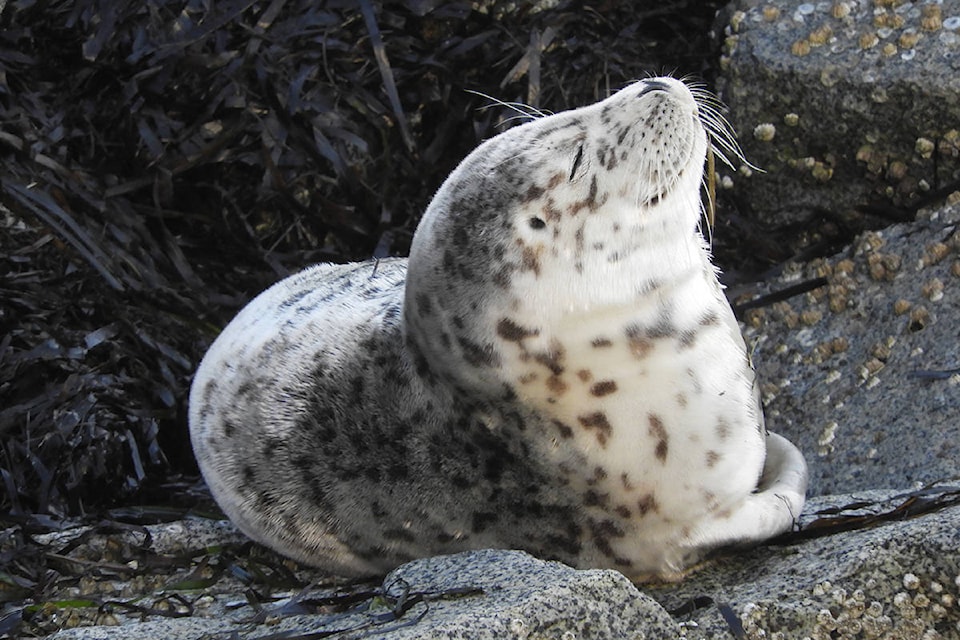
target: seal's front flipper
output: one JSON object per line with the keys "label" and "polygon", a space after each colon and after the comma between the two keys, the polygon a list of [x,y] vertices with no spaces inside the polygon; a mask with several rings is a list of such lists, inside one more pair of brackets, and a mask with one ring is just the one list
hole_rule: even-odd
{"label": "seal's front flipper", "polygon": [[806,463],[800,451],[788,440],[774,433],[768,433],[766,441],[767,451],[764,468],[756,491],[745,498],[739,507],[731,511],[727,517],[710,520],[696,530],[694,544],[705,548],[762,541],[790,530],[804,505],[808,476]]}

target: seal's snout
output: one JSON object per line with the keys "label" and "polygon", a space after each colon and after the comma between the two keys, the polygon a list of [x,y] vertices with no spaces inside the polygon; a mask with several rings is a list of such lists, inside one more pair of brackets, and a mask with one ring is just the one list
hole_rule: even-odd
{"label": "seal's snout", "polygon": [[[634,99],[623,112],[630,128],[639,131],[635,136],[621,136],[618,140],[636,159],[634,176],[640,177],[633,185],[637,195],[636,200],[641,207],[650,209],[658,207],[675,192],[694,193],[691,189],[680,187],[688,175],[693,183],[700,181],[696,168],[701,166],[706,147],[706,136],[699,119],[697,101],[688,87],[681,81],[667,77],[642,80],[632,88]],[[698,202],[683,202],[682,207],[696,210]]]}

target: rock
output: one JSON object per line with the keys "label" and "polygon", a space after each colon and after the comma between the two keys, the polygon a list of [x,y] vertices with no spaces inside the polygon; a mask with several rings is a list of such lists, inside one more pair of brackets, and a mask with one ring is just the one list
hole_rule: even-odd
{"label": "rock", "polygon": [[763,294],[822,276],[828,284],[806,294],[745,313],[744,338],[755,346],[753,357],[758,370],[768,428],[789,438],[803,450],[811,470],[809,494],[844,493],[859,490],[904,487],[960,474],[960,375],[960,343],[957,332],[960,321],[960,235],[955,230],[960,218],[960,193],[956,203],[940,210],[922,212],[917,222],[862,234],[849,249],[829,259],[788,267],[778,280],[755,287]]}
{"label": "rock", "polygon": [[[520,640],[574,639],[634,639],[675,637],[679,632],[678,624],[651,598],[641,593],[621,573],[605,570],[577,571],[559,563],[541,561],[523,552],[485,550],[414,561],[397,569],[384,579],[381,596],[360,598],[362,605],[341,613],[297,613],[296,603],[329,596],[329,589],[287,595],[283,600],[265,607],[266,615],[255,616],[257,612],[243,605],[243,587],[227,582],[188,597],[205,603],[191,617],[175,619],[152,619],[138,624],[136,618],[114,618],[115,626],[88,626],[65,630],[51,636],[59,640],[133,640],[159,638],[186,639],[216,637],[228,638],[235,632],[248,639],[287,633],[294,635],[329,633],[338,638],[353,638],[372,633],[385,640],[412,640],[418,638],[455,639],[514,638]],[[315,572],[306,571],[304,576],[319,579]],[[227,526],[223,533],[230,540]]]}
{"label": "rock", "polygon": [[[679,585],[645,590],[669,610],[678,609],[695,598],[709,598],[714,603],[687,615],[681,614],[688,640],[735,637],[800,640],[806,638],[813,640],[875,638],[933,640],[960,637],[960,508],[954,507],[921,517],[839,534],[781,547],[760,547],[734,555],[723,555]],[[876,500],[879,496],[875,493],[865,496],[837,496],[815,499],[805,511],[807,522],[819,510],[863,499]],[[742,625],[743,635],[737,637],[731,630]],[[721,609],[732,619],[725,619]]]}
{"label": "rock", "polygon": [[[804,530],[755,549],[721,551],[677,584],[643,585],[640,591],[618,572],[599,570],[578,571],[557,563],[540,561],[523,552],[488,550],[417,560],[399,568],[384,578],[381,589],[365,586],[344,612],[330,612],[327,597],[351,592],[344,587],[321,586],[322,575],[300,567],[297,575],[315,583],[303,591],[273,593],[277,600],[265,600],[258,611],[244,597],[245,590],[270,591],[269,581],[257,580],[249,587],[226,578],[197,591],[179,590],[185,600],[194,602],[193,616],[179,619],[119,614],[110,626],[90,626],[64,630],[51,637],[59,640],[192,639],[333,637],[340,639],[374,637],[386,640],[503,638],[521,640],[715,638],[731,637],[785,639],[888,638],[947,639],[960,634],[960,487],[946,486],[915,492],[869,492],[812,499],[799,520]],[[131,580],[125,600],[148,604],[164,591],[155,589],[133,597]],[[864,526],[869,515],[878,515],[879,526],[843,531],[845,526]],[[216,527],[229,545],[237,533],[221,523]],[[918,517],[908,517],[938,507],[942,508]]]}
{"label": "rock", "polygon": [[604,570],[577,571],[559,563],[540,561],[523,552],[487,550],[414,561],[391,573],[384,582],[385,586],[399,582],[406,583],[412,591],[440,592],[467,587],[483,589],[483,596],[431,604],[430,615],[419,624],[381,637],[399,640],[412,640],[423,637],[474,640],[512,638],[531,640],[590,638],[654,639],[676,637],[680,631],[677,623],[651,598],[641,593],[619,572]]}
{"label": "rock", "polygon": [[864,0],[807,3],[796,0],[739,0],[728,7],[723,28],[726,35],[720,95],[730,108],[731,124],[738,133],[748,159],[766,172],[736,177],[734,184],[759,219],[776,224],[803,221],[819,208],[841,214],[864,202],[900,205],[915,200],[918,195],[960,178],[960,0],[933,2],[871,2]]}

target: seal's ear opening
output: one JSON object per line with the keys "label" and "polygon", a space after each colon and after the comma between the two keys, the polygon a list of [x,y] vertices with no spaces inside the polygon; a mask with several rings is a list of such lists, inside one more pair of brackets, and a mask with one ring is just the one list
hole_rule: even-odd
{"label": "seal's ear opening", "polygon": [[540,230],[546,228],[546,222],[542,219],[538,217],[531,217],[528,222],[530,227],[535,230]]}

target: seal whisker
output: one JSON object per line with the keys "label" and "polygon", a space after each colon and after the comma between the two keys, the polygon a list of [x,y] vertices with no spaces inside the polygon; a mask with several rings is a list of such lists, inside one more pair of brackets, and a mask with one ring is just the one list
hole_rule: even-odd
{"label": "seal whisker", "polygon": [[505,121],[506,122],[518,118],[526,118],[531,120],[546,117],[553,114],[551,112],[539,109],[521,102],[507,102],[478,91],[467,89],[466,92],[479,96],[491,101],[491,104],[480,106],[477,110],[486,110],[498,105],[514,111],[519,114]]}
{"label": "seal whisker", "polygon": [[711,146],[721,161],[730,168],[736,170],[733,159],[754,170],[761,170],[747,160],[738,142],[734,131],[722,112],[724,105],[712,94],[704,90],[693,93],[699,108],[698,115],[710,139]]}

